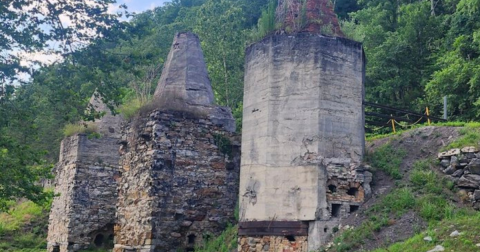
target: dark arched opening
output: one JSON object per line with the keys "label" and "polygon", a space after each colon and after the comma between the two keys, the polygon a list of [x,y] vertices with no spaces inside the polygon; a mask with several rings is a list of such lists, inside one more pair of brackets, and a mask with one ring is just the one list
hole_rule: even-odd
{"label": "dark arched opening", "polygon": [[340,215],[341,204],[332,204],[332,213],[331,211],[332,217],[339,217]]}
{"label": "dark arched opening", "polygon": [[103,245],[104,241],[104,235],[102,234],[97,234],[94,240],[94,242],[95,246],[100,247]]}

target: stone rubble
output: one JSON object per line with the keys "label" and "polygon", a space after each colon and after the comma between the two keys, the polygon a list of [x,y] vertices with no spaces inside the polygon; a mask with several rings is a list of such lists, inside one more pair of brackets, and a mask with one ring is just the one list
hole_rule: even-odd
{"label": "stone rubble", "polygon": [[460,149],[456,148],[438,154],[438,158],[440,162],[439,167],[443,173],[445,173],[447,178],[453,182],[455,186],[465,191],[472,205],[476,210],[480,210],[480,152],[478,148],[474,146],[468,146]]}
{"label": "stone rubble", "polygon": [[439,245],[436,246],[436,247],[431,250],[427,251],[428,252],[440,252],[445,251],[445,248],[443,246]]}

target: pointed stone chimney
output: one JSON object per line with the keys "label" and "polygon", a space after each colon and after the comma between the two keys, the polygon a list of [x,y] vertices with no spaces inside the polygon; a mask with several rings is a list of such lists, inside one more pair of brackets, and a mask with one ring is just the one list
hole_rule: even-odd
{"label": "pointed stone chimney", "polygon": [[164,111],[173,111],[182,113],[188,117],[203,118],[207,118],[217,125],[221,126],[230,132],[235,132],[235,123],[230,108],[218,106],[214,105],[214,97],[203,54],[198,36],[190,32],[182,32],[176,34],[169,54],[163,68],[162,74],[154,95],[154,103],[157,109]]}
{"label": "pointed stone chimney", "polygon": [[169,54],[164,66],[161,77],[154,95],[155,102],[159,105],[161,109],[170,110],[182,110],[186,107],[198,105],[211,105],[214,99],[213,93],[202,51],[199,39],[195,34],[188,32],[176,34]]}
{"label": "pointed stone chimney", "polygon": [[334,6],[331,0],[279,0],[276,12],[276,22],[282,24],[282,28],[285,32],[290,33],[305,31],[312,33],[318,33],[326,35],[331,35],[340,37],[344,37],[344,35],[340,29],[340,26],[334,10]]}
{"label": "pointed stone chimney", "polygon": [[93,108],[96,112],[105,113],[101,118],[95,120],[94,125],[96,125],[98,133],[99,133],[103,136],[118,138],[122,137],[121,136],[121,129],[123,118],[120,114],[116,115],[113,115],[109,107],[104,103],[100,94],[96,90],[90,99],[89,104],[89,108]]}

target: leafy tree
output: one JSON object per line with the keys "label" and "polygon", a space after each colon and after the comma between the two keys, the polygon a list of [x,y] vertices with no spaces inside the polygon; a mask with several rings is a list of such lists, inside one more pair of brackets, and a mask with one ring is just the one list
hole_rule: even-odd
{"label": "leafy tree", "polygon": [[431,15],[430,2],[423,2],[405,3],[397,5],[397,1],[363,1],[364,8],[351,14],[353,20],[349,22],[346,33],[355,39],[362,42],[367,56],[366,79],[366,100],[422,112],[426,108],[424,89],[431,75],[434,71],[435,53],[440,50],[440,42],[443,34],[443,17]]}
{"label": "leafy tree", "polygon": [[212,81],[212,87],[215,94],[216,102],[221,105],[228,106],[235,109],[242,100],[243,94],[243,67],[244,61],[243,57],[244,53],[245,37],[243,29],[244,25],[244,19],[242,15],[242,10],[234,1],[228,0],[215,1],[209,0],[201,6],[197,13],[198,17],[194,31],[199,35],[208,67],[209,75]]}
{"label": "leafy tree", "polygon": [[23,109],[14,106],[12,97],[13,93],[13,89],[9,88],[0,101],[0,210],[6,210],[9,200],[14,200],[20,197],[29,199],[36,202],[46,202],[52,196],[51,193],[44,192],[42,187],[38,183],[38,179],[47,178],[51,168],[44,159],[42,152],[33,149],[26,145],[20,144],[15,138],[8,135],[7,128],[11,122],[11,115],[16,115],[29,113]]}
{"label": "leafy tree", "polygon": [[343,19],[344,20],[348,18],[348,14],[352,12],[358,11],[360,8],[356,0],[335,0],[333,1],[334,5],[335,13],[338,15],[339,19]]}
{"label": "leafy tree", "polygon": [[480,2],[477,0],[461,0],[457,5],[456,11],[446,19],[447,25],[450,28],[443,42],[443,50],[439,52],[438,58],[435,65],[437,69],[426,87],[429,101],[436,106],[437,110],[441,111],[441,97],[447,96],[449,101],[449,114],[455,118],[466,120],[476,119],[480,118],[480,14]]}
{"label": "leafy tree", "polygon": [[[4,53],[0,54],[0,80],[4,82],[16,76],[18,72],[27,70],[20,63],[22,53],[28,53],[37,52],[48,47],[56,53],[63,55],[72,53],[77,49],[82,48],[92,40],[104,37],[109,35],[111,28],[119,25],[118,15],[112,14],[107,14],[108,4],[113,4],[116,0],[100,0],[92,1],[82,0],[76,1],[60,0],[56,1],[46,0],[3,0],[0,4],[0,50]],[[51,42],[56,42],[56,46],[48,46]]]}
{"label": "leafy tree", "polygon": [[[50,169],[47,160],[48,156],[43,150],[48,149],[59,142],[57,135],[58,127],[67,121],[79,118],[85,107],[79,108],[85,99],[83,91],[91,95],[97,86],[112,98],[117,92],[105,77],[111,73],[109,66],[112,61],[104,49],[107,41],[122,34],[124,28],[115,15],[107,14],[108,5],[116,2],[113,0],[103,0],[89,1],[85,0],[73,1],[64,0],[50,1],[5,0],[0,3],[0,78],[0,85],[2,89],[0,96],[0,208],[5,208],[6,201],[18,198],[26,198],[36,202],[47,200],[50,194],[43,192],[43,188],[37,184],[38,180],[46,177]],[[62,62],[41,69],[37,72],[28,71],[35,78],[35,82],[22,86],[12,86],[7,83],[14,81],[20,72],[29,70],[21,64],[22,54],[39,52],[48,49],[64,57]],[[80,55],[84,56],[89,53],[89,57],[77,57]],[[53,42],[57,44],[53,47],[49,45]],[[101,69],[98,63],[103,62]],[[55,150],[59,150],[57,144]]]}

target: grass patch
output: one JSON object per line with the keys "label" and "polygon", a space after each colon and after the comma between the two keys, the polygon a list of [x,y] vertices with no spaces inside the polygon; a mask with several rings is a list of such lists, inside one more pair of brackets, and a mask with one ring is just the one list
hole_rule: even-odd
{"label": "grass patch", "polygon": [[65,125],[65,126],[63,130],[63,135],[66,137],[72,136],[76,134],[86,134],[90,136],[91,134],[94,138],[98,135],[97,130],[98,132],[98,127],[92,122],[86,122],[88,123],[83,123],[69,124]]}
{"label": "grass patch", "polygon": [[[411,126],[406,126],[402,130],[402,128],[397,129],[396,133],[391,132],[387,133],[367,133],[366,136],[366,140],[370,142],[371,141],[381,139],[392,136],[396,135],[400,135],[405,132],[407,132],[413,129],[429,126],[427,122],[422,124],[418,124]],[[472,129],[480,128],[480,122],[467,122],[453,121],[449,121],[447,122],[440,122],[432,123],[430,126],[444,127],[464,127]]]}
{"label": "grass patch", "polygon": [[453,121],[450,121],[446,122],[438,122],[431,125],[435,126],[439,126],[456,127],[463,127],[476,128],[480,128],[480,122],[469,122]]}
{"label": "grass patch", "polygon": [[399,167],[400,167],[402,160],[406,156],[406,151],[402,149],[398,148],[393,148],[389,143],[378,148],[372,153],[366,155],[366,161],[371,164],[374,169],[378,169],[384,171],[389,175],[395,179],[401,179],[402,177]]}
{"label": "grass patch", "polygon": [[0,251],[9,252],[46,252],[46,240],[49,209],[35,204],[30,201],[25,201],[18,204],[12,203],[9,211],[7,212],[0,213]]}
{"label": "grass patch", "polygon": [[459,131],[460,137],[442,149],[443,151],[455,148],[462,148],[468,146],[478,146],[478,145],[480,141],[480,130],[478,124],[479,123],[476,123],[469,126],[466,126],[460,130]]}
{"label": "grass patch", "polygon": [[119,106],[118,110],[123,116],[126,120],[130,120],[131,119],[137,115],[142,113],[149,112],[154,109],[155,109],[155,106],[152,101],[151,98],[146,100],[144,99],[137,98],[133,98],[124,102],[123,104]]}
{"label": "grass patch", "polygon": [[[432,249],[437,245],[441,245],[445,247],[445,251],[454,251],[471,252],[478,251],[478,248],[475,244],[479,243],[478,239],[478,235],[480,232],[480,213],[471,211],[473,212],[465,212],[457,214],[454,218],[447,219],[430,226],[430,228],[425,232],[418,234],[411,238],[403,242],[396,243],[388,247],[388,249],[379,249],[373,251],[375,252],[410,252],[427,251]],[[457,237],[450,237],[450,233],[457,230],[462,234]],[[427,242],[422,239],[427,236],[431,236],[433,240],[432,242]]]}
{"label": "grass patch", "polygon": [[437,194],[441,193],[445,188],[450,189],[450,187],[445,179],[440,177],[433,171],[434,167],[432,168],[433,160],[422,160],[416,161],[413,165],[413,170],[410,172],[409,179],[412,185],[416,191],[424,193],[428,193]]}
{"label": "grass patch", "polygon": [[217,237],[213,239],[207,240],[202,247],[196,247],[195,250],[197,252],[229,252],[237,249],[237,248],[238,226],[229,224],[225,230]]}
{"label": "grass patch", "polygon": [[43,216],[44,208],[30,201],[27,201],[11,207],[9,213],[0,213],[0,234],[7,232],[16,231],[20,229],[24,225],[31,223],[31,221],[35,219]]}

